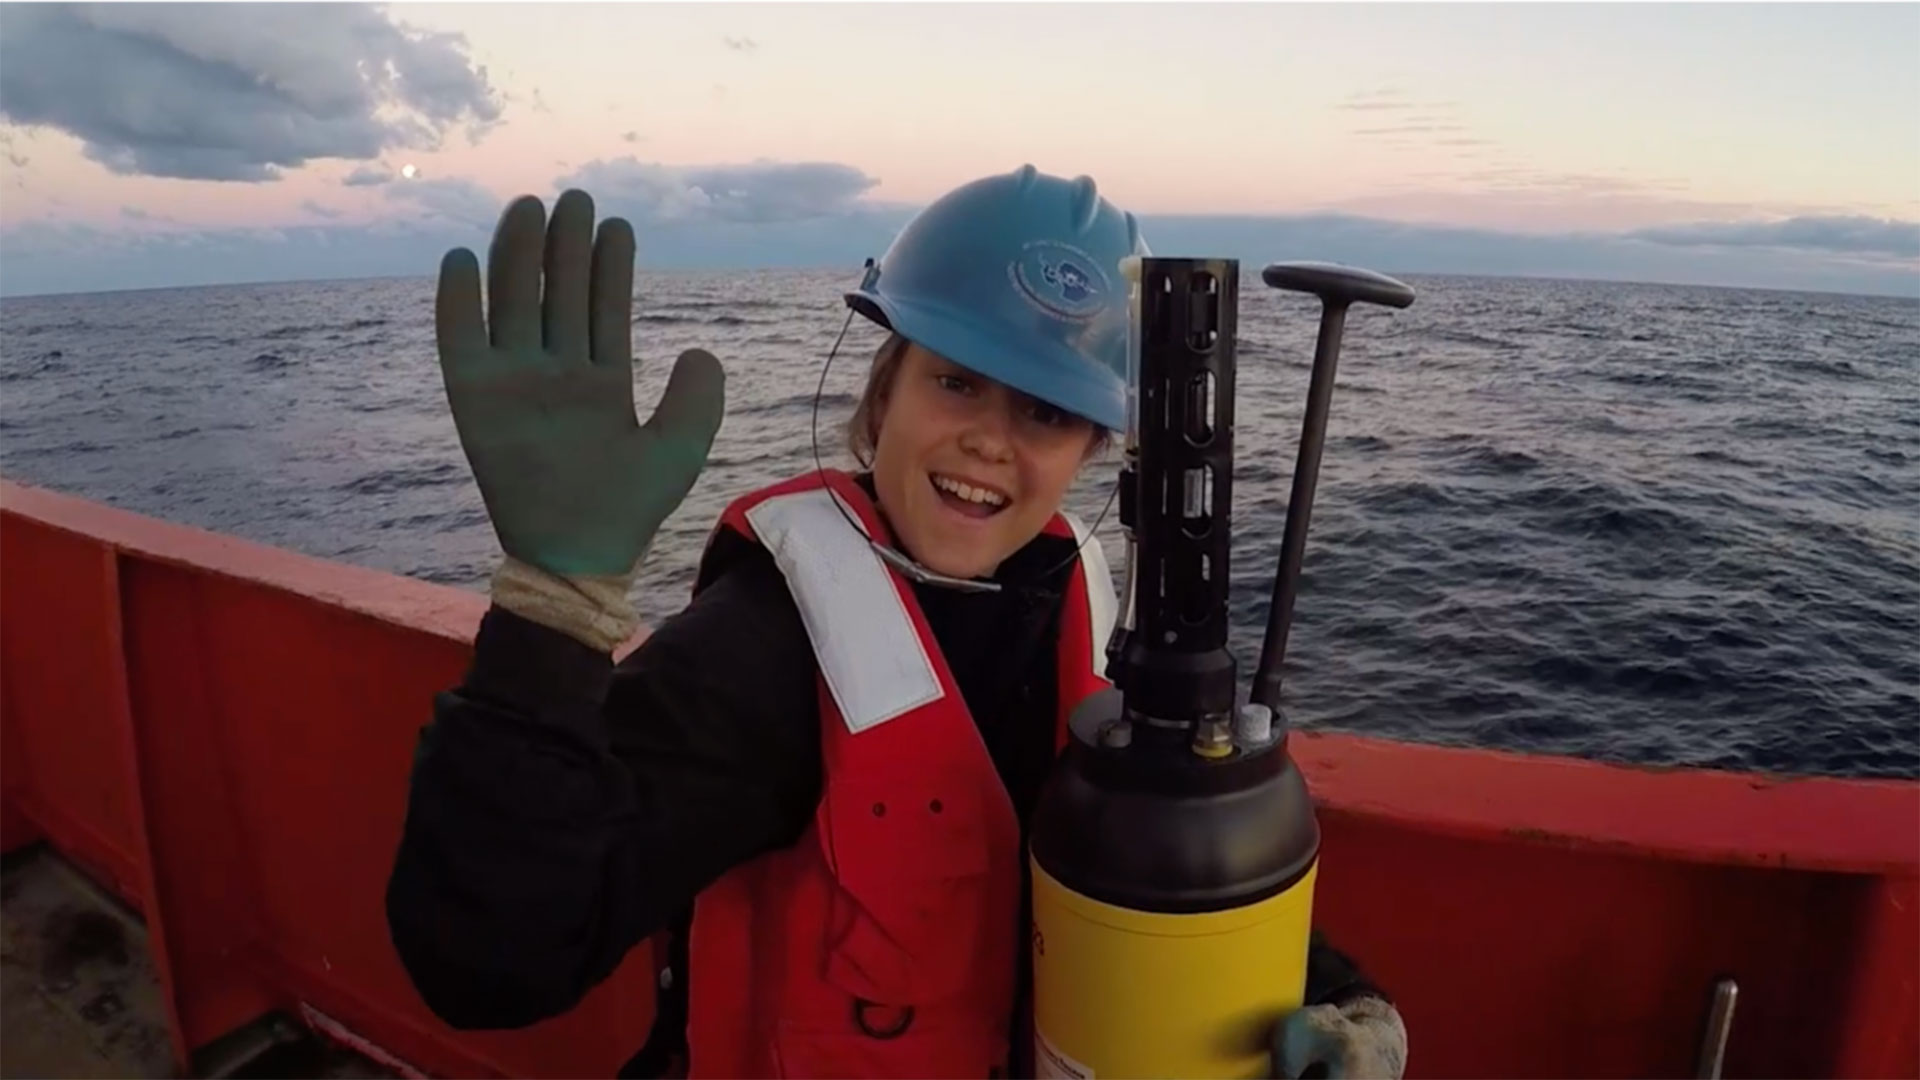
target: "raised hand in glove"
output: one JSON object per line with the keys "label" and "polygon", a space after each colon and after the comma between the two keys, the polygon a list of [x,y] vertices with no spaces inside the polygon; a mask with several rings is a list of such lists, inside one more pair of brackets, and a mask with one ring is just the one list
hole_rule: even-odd
{"label": "raised hand in glove", "polygon": [[1274,1075],[1285,1080],[1299,1080],[1306,1077],[1324,1077],[1330,1080],[1399,1080],[1404,1074],[1407,1052],[1407,1032],[1398,1011],[1384,998],[1369,995],[1353,998],[1340,1005],[1328,1004],[1312,1005],[1296,1010],[1275,1028],[1273,1053]]}
{"label": "raised hand in glove", "polygon": [[506,557],[493,582],[494,602],[607,650],[631,634],[636,622],[626,593],[638,563],[661,524],[683,500],[702,468],[724,412],[724,375],[716,359],[701,349],[681,354],[656,411],[644,425],[635,418],[630,320],[635,241],[627,221],[610,217],[594,235],[594,204],[585,192],[570,189],[557,199],[550,224],[540,199],[524,196],[505,208],[493,238],[487,269],[488,310],[483,321],[478,263],[470,250],[454,249],[442,261],[436,305],[436,337],[444,384],[458,434]]}

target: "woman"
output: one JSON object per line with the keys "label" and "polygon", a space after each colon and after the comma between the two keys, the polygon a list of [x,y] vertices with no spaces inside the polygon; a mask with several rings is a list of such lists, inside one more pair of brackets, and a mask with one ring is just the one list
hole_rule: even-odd
{"label": "woman", "polygon": [[[1091,180],[1048,177],[1030,167],[960,186],[913,219],[847,302],[889,330],[848,434],[863,473],[815,470],[736,500],[711,535],[690,604],[616,665],[611,653],[636,627],[626,591],[652,536],[698,476],[723,412],[723,373],[705,351],[683,353],[650,422],[633,417],[629,318],[634,240],[626,222],[609,218],[594,236],[591,199],[569,190],[551,216],[530,196],[507,207],[490,250],[485,321],[474,255],[456,249],[443,262],[435,317],[443,375],[458,432],[505,553],[465,681],[439,696],[416,755],[406,827],[387,895],[393,942],[428,1006],[457,1028],[516,1028],[568,1010],[646,938],[673,929],[675,967],[653,1039],[629,1070],[658,1069],[683,1034],[693,1075],[1032,1075],[1022,923],[1025,822],[1057,749],[1059,711],[1091,689],[1112,584],[1060,502],[1079,469],[1125,422],[1125,304],[1118,263],[1144,251],[1134,219],[1100,197]],[[1315,945],[1307,1001],[1276,1033],[1276,1069],[1291,1077],[1316,1064],[1336,1075],[1399,1075],[1406,1041],[1397,1013],[1336,951]]]}

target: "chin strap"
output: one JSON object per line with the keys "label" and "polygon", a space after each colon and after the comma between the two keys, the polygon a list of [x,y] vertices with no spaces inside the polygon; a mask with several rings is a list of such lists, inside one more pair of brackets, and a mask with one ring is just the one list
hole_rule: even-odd
{"label": "chin strap", "polygon": [[[932,570],[895,548],[867,535],[868,546],[884,561],[914,582],[963,592],[990,593],[1003,591],[1002,583],[978,578],[959,578]],[[817,472],[824,477],[824,467],[819,452],[818,425],[820,405],[827,373],[850,326],[854,312],[850,310],[822,368],[813,401],[810,435]],[[1051,578],[1078,558],[1086,543],[1093,541],[1096,530],[1110,509],[1118,488],[1117,483],[1111,490],[1100,514],[1070,555],[1041,577]],[[866,536],[866,531],[836,497],[833,503],[852,528]]]}
{"label": "chin strap", "polygon": [[892,548],[869,538],[868,543],[874,552],[908,578],[918,583],[938,586],[964,592],[1000,592],[1003,587],[1000,583],[981,579],[964,579],[942,574],[925,567]]}

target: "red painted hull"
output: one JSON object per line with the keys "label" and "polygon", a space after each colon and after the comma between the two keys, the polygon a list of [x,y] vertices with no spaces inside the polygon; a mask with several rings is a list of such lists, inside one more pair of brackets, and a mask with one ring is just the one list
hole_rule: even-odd
{"label": "red painted hull", "polygon": [[[410,754],[435,692],[459,679],[485,600],[471,593],[312,559],[18,485],[0,482],[0,836],[8,849],[44,837],[144,913],[169,1004],[176,1058],[270,1009],[328,1017],[331,1034],[364,1040],[431,1074],[607,1076],[640,1045],[652,1013],[651,957],[636,957],[569,1015],[524,1031],[477,1034],[448,1030],[419,1003],[387,941],[381,895],[401,824]],[[1740,987],[1725,1076],[1920,1076],[1920,782],[1810,779],[1613,767],[1559,758],[1449,749],[1313,733],[1293,740],[1325,826],[1317,921],[1394,993],[1411,1029],[1410,1076],[1692,1076],[1714,980],[1730,976]]]}

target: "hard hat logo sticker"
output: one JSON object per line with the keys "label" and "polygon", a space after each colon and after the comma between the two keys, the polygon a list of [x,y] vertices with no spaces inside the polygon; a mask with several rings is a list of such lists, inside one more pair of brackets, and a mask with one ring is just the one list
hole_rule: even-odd
{"label": "hard hat logo sticker", "polygon": [[1071,262],[1062,262],[1056,265],[1045,264],[1043,260],[1043,274],[1048,282],[1058,286],[1061,293],[1068,301],[1077,303],[1086,299],[1091,293],[1089,285],[1083,272]]}
{"label": "hard hat logo sticker", "polygon": [[1085,252],[1056,240],[1031,241],[1009,266],[1009,278],[1025,299],[1048,315],[1067,321],[1084,322],[1098,315],[1106,305],[1110,289],[1108,281],[1096,262]]}

